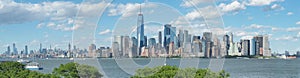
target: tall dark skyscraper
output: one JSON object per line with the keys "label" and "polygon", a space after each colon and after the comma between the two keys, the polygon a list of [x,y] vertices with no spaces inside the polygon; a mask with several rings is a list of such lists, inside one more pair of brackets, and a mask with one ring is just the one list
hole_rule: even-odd
{"label": "tall dark skyscraper", "polygon": [[255,46],[255,55],[262,55],[263,53],[263,36],[261,35],[256,36],[254,37],[256,45]]}
{"label": "tall dark skyscraper", "polygon": [[242,48],[242,54],[246,56],[249,56],[250,54],[250,40],[241,40]]}
{"label": "tall dark skyscraper", "polygon": [[184,41],[184,35],[183,30],[179,29],[178,39],[178,43],[179,43],[178,47],[183,47]]}
{"label": "tall dark skyscraper", "polygon": [[229,36],[227,34],[223,36],[223,40],[225,47],[225,52],[227,56],[229,54],[228,51],[230,47],[230,45]]}
{"label": "tall dark skyscraper", "polygon": [[212,33],[210,32],[204,32],[203,35],[202,40],[204,44],[204,48],[205,56],[207,57],[211,57],[212,55],[212,48],[213,44],[212,39]]}
{"label": "tall dark skyscraper", "polygon": [[25,55],[29,54],[28,53],[28,47],[29,46],[25,45]]}
{"label": "tall dark skyscraper", "polygon": [[201,37],[199,36],[193,36],[193,40],[191,41],[195,41],[200,40]]}
{"label": "tall dark skyscraper", "polygon": [[40,48],[39,50],[42,54],[42,43],[40,43]]}
{"label": "tall dark skyscraper", "polygon": [[68,51],[71,52],[71,44],[69,42],[68,47]]}
{"label": "tall dark skyscraper", "polygon": [[149,44],[148,48],[149,47],[155,46],[156,42],[155,38],[150,38],[148,41],[148,46]]}
{"label": "tall dark skyscraper", "polygon": [[146,46],[147,46],[147,41],[148,43],[147,38],[147,36],[144,36],[144,41],[145,41],[143,45]]}
{"label": "tall dark skyscraper", "polygon": [[13,43],[13,54],[17,55],[18,53],[15,43]]}
{"label": "tall dark skyscraper", "polygon": [[162,32],[160,30],[159,33],[158,39],[160,44],[162,44]]}
{"label": "tall dark skyscraper", "polygon": [[141,48],[146,45],[143,44],[145,44],[144,35],[144,20],[143,15],[141,9],[141,4],[140,6],[140,11],[138,15],[137,26],[137,34],[138,44],[138,48],[139,56],[141,52]]}
{"label": "tall dark skyscraper", "polygon": [[174,42],[175,43],[176,43],[175,38],[176,40],[175,36],[176,38],[176,27],[172,27],[171,24],[165,24],[164,27],[164,39],[163,46],[165,47],[166,51],[166,52],[170,52],[168,51],[169,49],[169,45],[172,41],[175,46]]}
{"label": "tall dark skyscraper", "polygon": [[7,54],[10,55],[11,53],[10,46],[8,46],[7,49]]}
{"label": "tall dark skyscraper", "polygon": [[72,57],[71,46],[70,42],[68,45],[68,57]]}

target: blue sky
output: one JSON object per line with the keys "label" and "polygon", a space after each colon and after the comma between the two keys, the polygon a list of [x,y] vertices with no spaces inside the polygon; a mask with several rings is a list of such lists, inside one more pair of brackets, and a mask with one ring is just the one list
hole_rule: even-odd
{"label": "blue sky", "polygon": [[[87,48],[89,44],[94,43],[99,47],[102,46],[110,46],[113,35],[135,35],[133,30],[136,24],[136,19],[140,4],[142,5],[146,27],[144,28],[147,36],[157,38],[158,31],[160,31],[163,24],[171,24],[179,29],[186,29],[190,30],[192,34],[199,35],[204,31],[212,31],[219,30],[216,33],[222,34],[232,32],[234,36],[235,41],[239,41],[240,37],[260,35],[266,34],[270,35],[270,41],[272,52],[277,52],[281,53],[286,50],[293,52],[300,50],[300,8],[298,4],[300,1],[296,0],[214,0],[144,0],[110,0],[101,1],[103,0],[0,0],[0,53],[6,51],[7,45],[12,46],[12,43],[16,43],[18,50],[23,50],[25,45],[28,45],[30,50],[38,50],[38,46],[41,42],[44,48],[52,46],[57,48],[66,49],[68,43],[74,44],[80,48]],[[212,29],[205,29],[208,27]]]}

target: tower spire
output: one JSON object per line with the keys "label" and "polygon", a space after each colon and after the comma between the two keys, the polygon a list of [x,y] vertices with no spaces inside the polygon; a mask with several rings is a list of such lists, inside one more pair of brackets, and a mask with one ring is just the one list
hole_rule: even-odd
{"label": "tower spire", "polygon": [[140,14],[142,14],[142,12],[141,9],[142,11],[141,5],[140,3]]}

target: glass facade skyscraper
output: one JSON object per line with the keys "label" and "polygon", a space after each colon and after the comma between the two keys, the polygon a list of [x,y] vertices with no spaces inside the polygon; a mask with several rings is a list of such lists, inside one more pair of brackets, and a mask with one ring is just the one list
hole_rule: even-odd
{"label": "glass facade skyscraper", "polygon": [[146,45],[143,44],[145,43],[144,36],[144,22],[143,15],[141,11],[141,5],[140,7],[140,11],[138,15],[137,26],[137,32],[138,46],[138,51],[140,56],[141,52],[141,48]]}

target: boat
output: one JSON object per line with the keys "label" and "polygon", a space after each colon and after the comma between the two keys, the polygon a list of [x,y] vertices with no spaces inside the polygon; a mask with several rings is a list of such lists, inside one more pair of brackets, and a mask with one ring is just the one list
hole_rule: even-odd
{"label": "boat", "polygon": [[28,60],[20,59],[18,60],[17,61],[17,62],[22,63],[28,63],[32,61]]}
{"label": "boat", "polygon": [[38,64],[40,63],[34,62],[30,62],[32,63],[28,63],[25,67],[25,69],[34,70],[42,70],[43,68]]}
{"label": "boat", "polygon": [[74,60],[74,58],[70,58],[70,60]]}
{"label": "boat", "polygon": [[296,59],[298,57],[294,56],[287,56],[286,59]]}

